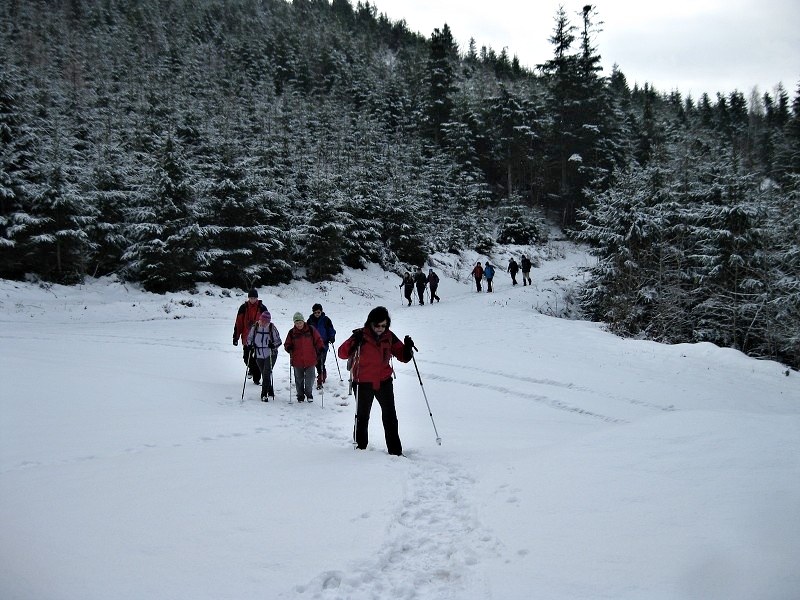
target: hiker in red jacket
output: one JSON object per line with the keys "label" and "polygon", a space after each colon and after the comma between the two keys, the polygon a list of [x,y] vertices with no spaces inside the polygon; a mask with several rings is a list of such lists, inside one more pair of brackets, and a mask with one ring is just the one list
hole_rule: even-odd
{"label": "hiker in red jacket", "polygon": [[338,356],[343,359],[348,359],[357,402],[356,414],[355,441],[358,449],[366,449],[368,442],[368,426],[373,400],[377,399],[381,409],[387,452],[392,455],[402,455],[402,446],[399,436],[392,377],[393,371],[390,361],[392,357],[404,363],[412,360],[414,343],[408,335],[401,342],[394,333],[389,330],[391,320],[386,307],[378,306],[371,311],[363,328],[354,330],[351,336],[338,348]]}
{"label": "hiker in red jacket", "polygon": [[261,380],[261,372],[251,351],[251,347],[248,343],[248,338],[251,327],[257,323],[261,314],[267,309],[259,299],[257,290],[254,288],[249,290],[248,295],[248,300],[239,307],[236,318],[233,333],[233,345],[236,347],[241,339],[243,346],[243,361],[247,364],[254,383],[259,384]]}
{"label": "hiker in red jacket", "polygon": [[284,343],[284,348],[290,355],[290,362],[295,380],[295,385],[298,402],[308,401],[313,403],[313,388],[315,379],[316,367],[324,345],[322,339],[316,329],[307,324],[302,314],[298,312],[293,316],[294,326],[288,333]]}
{"label": "hiker in red jacket", "polygon": [[484,271],[480,261],[476,265],[473,269],[471,273],[475,280],[477,292],[482,292],[481,281],[482,277],[483,279]]}

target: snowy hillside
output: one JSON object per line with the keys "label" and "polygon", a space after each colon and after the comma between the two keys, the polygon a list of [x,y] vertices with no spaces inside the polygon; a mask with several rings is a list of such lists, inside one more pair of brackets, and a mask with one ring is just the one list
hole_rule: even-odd
{"label": "snowy hillside", "polygon": [[[386,455],[378,407],[373,408],[368,452],[356,452],[352,445],[354,408],[344,365],[329,353],[327,389],[313,404],[289,404],[288,355],[283,351],[276,366],[277,401],[260,403],[259,388],[249,381],[241,399],[244,371],[240,348],[231,347],[232,322],[245,294],[203,287],[198,294],[152,295],[104,278],[74,289],[0,281],[0,594],[4,600],[278,599],[495,600],[557,599],[793,599],[800,585],[800,376],[779,365],[706,344],[669,346],[614,337],[597,324],[549,316],[570,312],[568,298],[589,259],[563,243],[533,270],[534,287],[512,287],[506,273],[497,273],[495,294],[476,293],[468,275],[474,257],[438,257],[441,303],[409,307],[402,301],[398,277],[373,268],[318,285],[302,282],[258,291],[284,338],[296,310],[308,315],[314,302],[320,302],[338,330],[337,347],[377,304],[390,309],[393,332],[414,337],[423,389],[412,364],[396,364],[395,388],[404,458]],[[423,388],[443,444],[438,447]]]}

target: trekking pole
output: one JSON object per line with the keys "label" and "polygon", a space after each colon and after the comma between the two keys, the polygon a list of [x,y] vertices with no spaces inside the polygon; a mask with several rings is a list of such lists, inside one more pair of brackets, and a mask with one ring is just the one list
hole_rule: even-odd
{"label": "trekking pole", "polygon": [[272,348],[268,348],[270,355],[270,384],[268,392],[268,399],[271,393],[274,401],[274,381],[273,377],[274,365],[274,361],[275,357],[274,357]]}
{"label": "trekking pole", "polygon": [[340,382],[343,382],[343,380],[340,369],[337,355],[336,350],[332,342],[329,342],[334,354],[335,359],[338,373],[340,378]]}
{"label": "trekking pole", "polygon": [[[412,358],[418,377],[422,391],[429,413],[433,426],[436,437],[437,444],[441,446],[442,441],[439,435],[437,430],[426,394],[424,388],[420,373],[414,356],[412,353]],[[417,351],[416,347],[414,347],[414,351]]]}
{"label": "trekking pole", "polygon": [[290,352],[289,368],[290,372],[289,377],[289,393],[290,395],[289,400],[289,404],[293,403],[292,402],[292,378],[293,368],[291,364],[291,354]]}
{"label": "trekking pole", "polygon": [[250,360],[252,353],[253,345],[249,346],[250,349],[247,355],[245,374],[243,384],[242,394],[240,404],[243,403],[244,396],[248,373]]}
{"label": "trekking pole", "polygon": [[[351,390],[354,396],[355,404],[353,435],[353,448],[357,449],[357,441],[356,437],[358,417],[358,390],[357,373],[355,377],[351,368],[350,373],[350,377],[349,394]],[[356,366],[360,369],[360,363],[359,359],[360,355],[360,345],[357,346],[353,361],[353,365]]]}

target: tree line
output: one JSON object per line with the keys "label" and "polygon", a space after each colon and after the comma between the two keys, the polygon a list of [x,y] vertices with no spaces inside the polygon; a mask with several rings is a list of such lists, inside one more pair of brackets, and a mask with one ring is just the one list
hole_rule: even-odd
{"label": "tree line", "polygon": [[572,17],[560,8],[554,16],[551,57],[529,71],[505,50],[457,46],[446,23],[425,38],[381,14],[368,2],[341,0],[1,0],[0,9],[0,277],[75,283],[87,276],[114,274],[157,292],[188,289],[203,280],[227,287],[276,284],[300,275],[315,281],[333,277],[345,266],[422,264],[430,253],[474,249],[487,254],[495,243],[532,243],[544,239],[543,214],[594,245],[601,260],[583,299],[586,311],[622,333],[675,341],[704,339],[798,364],[798,276],[798,175],[800,171],[800,89],[793,103],[782,87],[746,98],[740,92],[697,99],[628,84],[619,66],[604,77],[600,67],[598,15],[590,5]]}

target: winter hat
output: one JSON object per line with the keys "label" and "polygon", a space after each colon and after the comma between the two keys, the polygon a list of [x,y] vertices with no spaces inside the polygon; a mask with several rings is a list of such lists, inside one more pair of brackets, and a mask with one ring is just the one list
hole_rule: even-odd
{"label": "winter hat", "polygon": [[322,305],[318,303],[315,303],[312,307],[312,312],[318,310],[322,311]]}
{"label": "winter hat", "polygon": [[258,298],[258,293],[256,289],[255,288],[251,288],[248,293],[248,298]]}
{"label": "winter hat", "polygon": [[296,312],[293,317],[293,321],[296,322],[301,321],[305,321],[305,320],[304,316],[299,312]]}
{"label": "winter hat", "polygon": [[261,313],[259,318],[264,321],[268,323],[271,321],[271,316],[270,311],[266,310]]}

